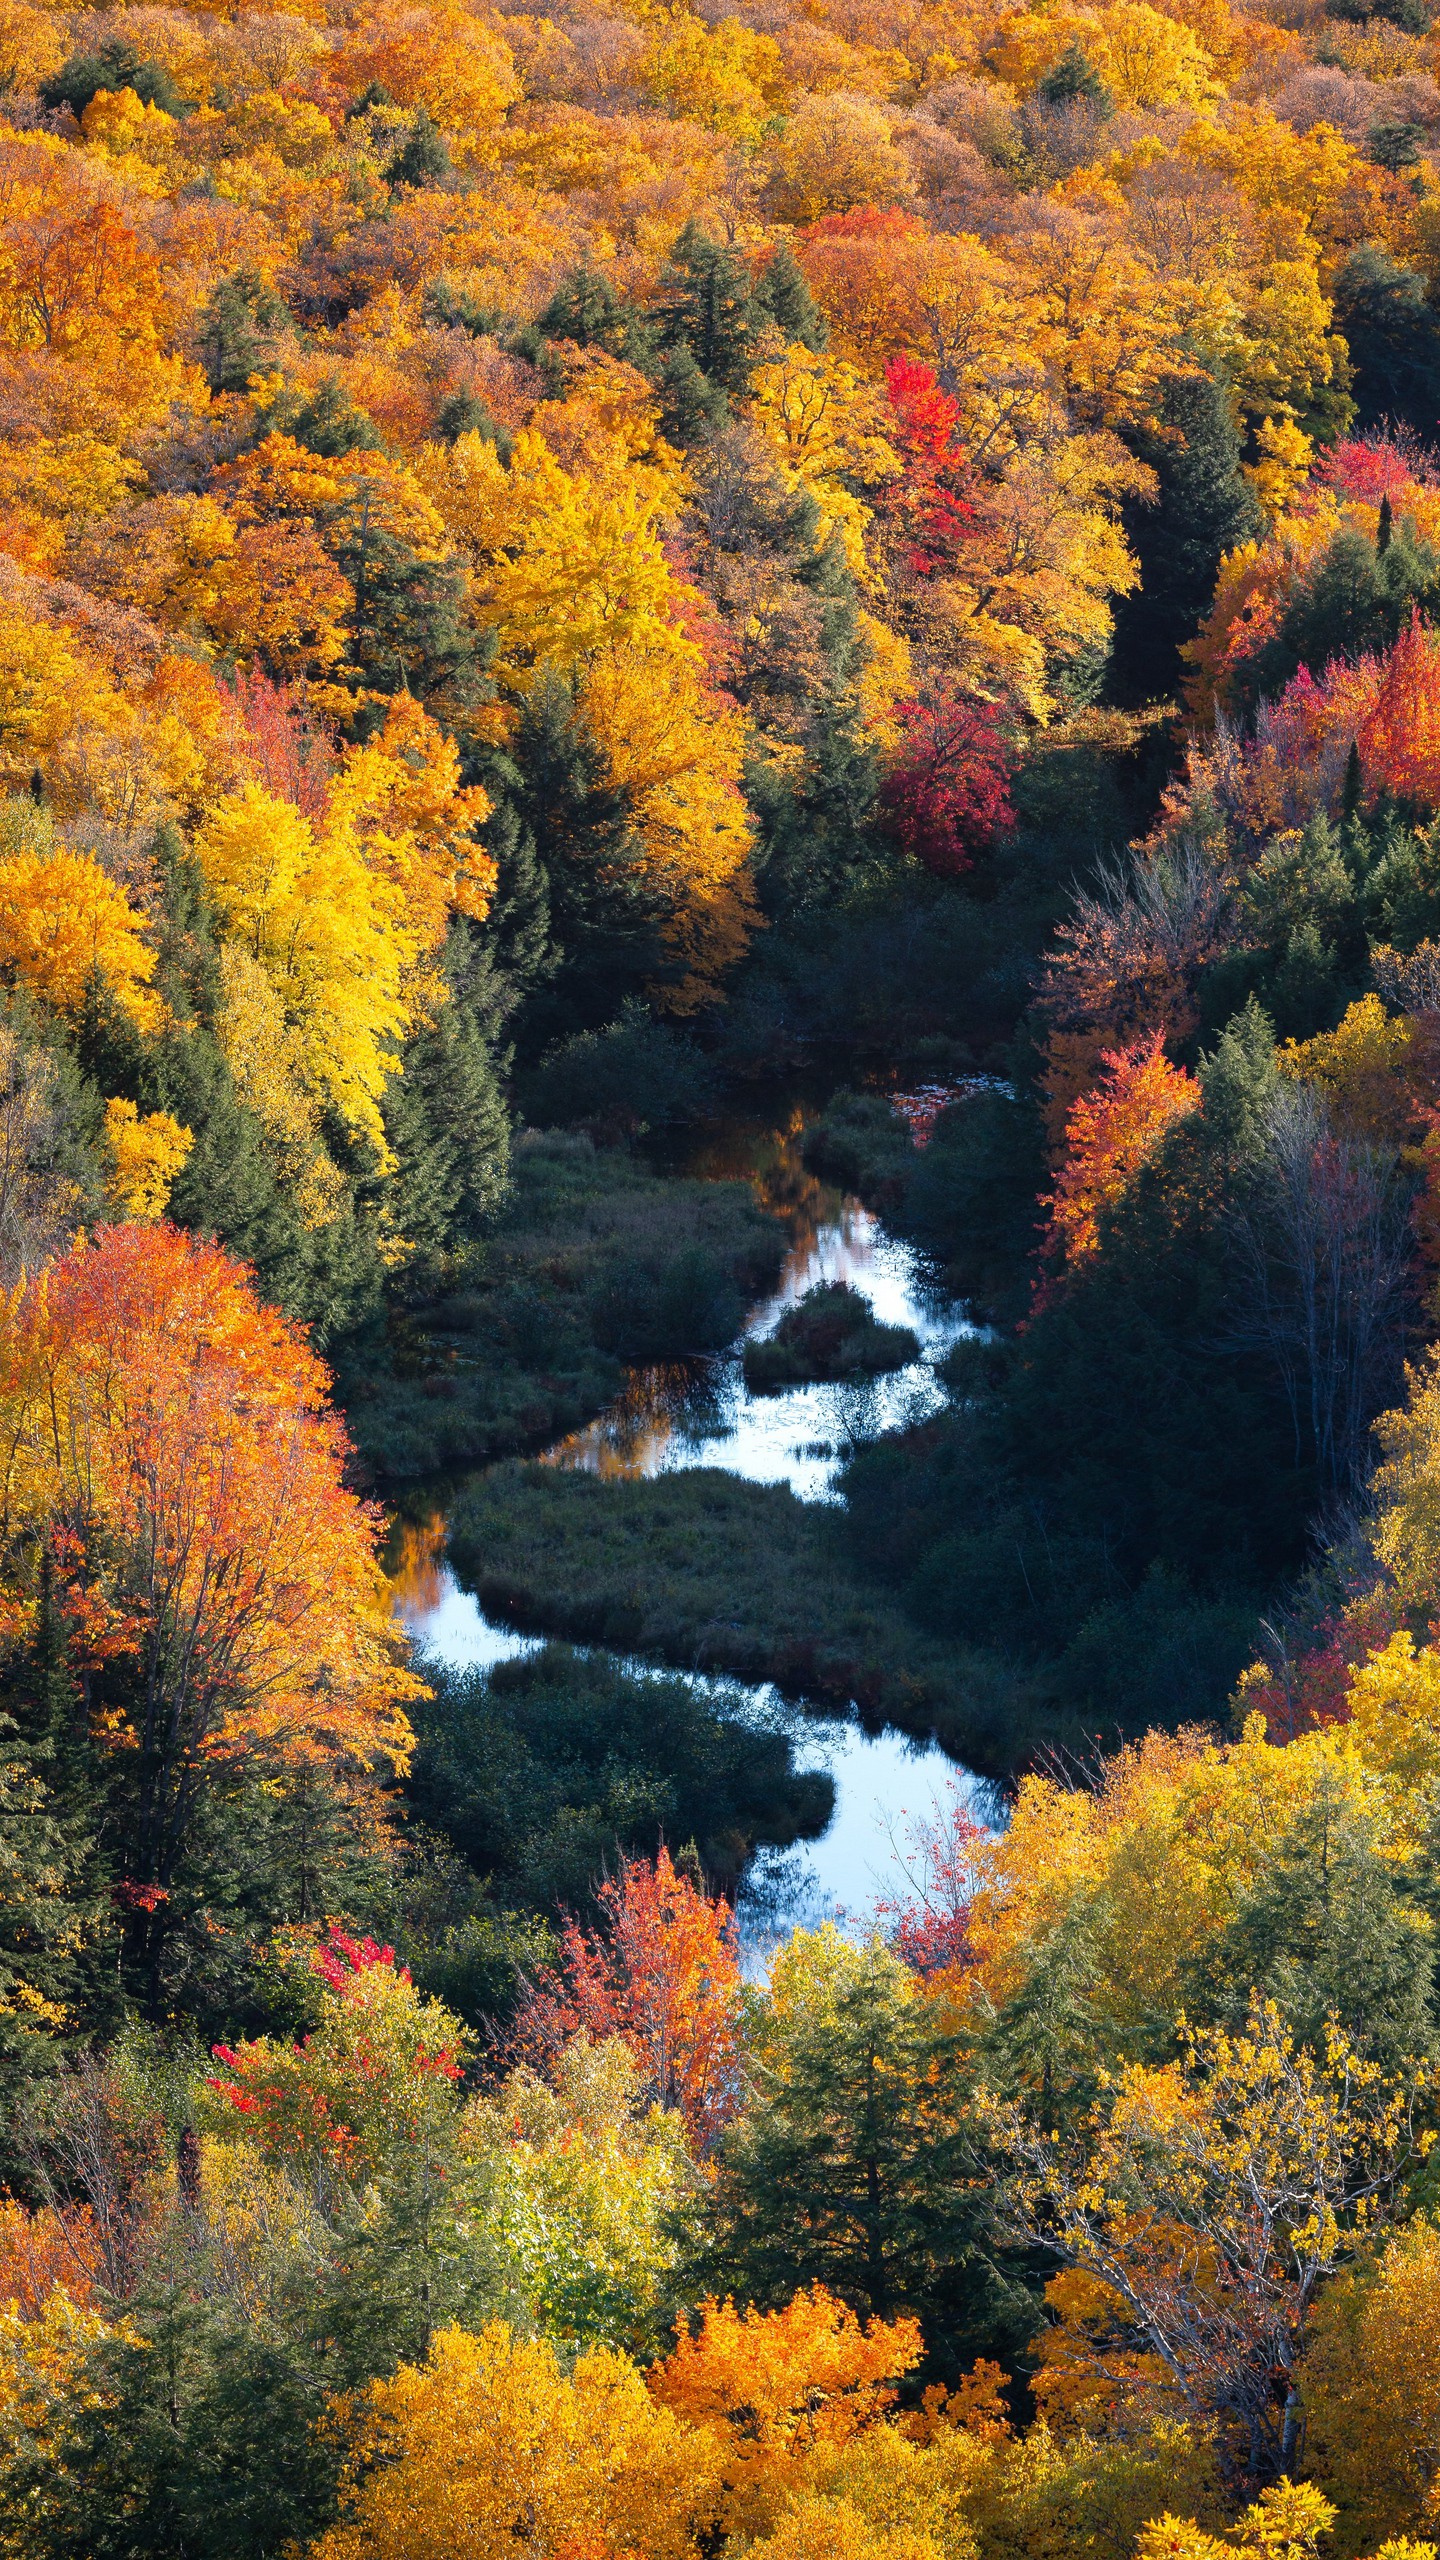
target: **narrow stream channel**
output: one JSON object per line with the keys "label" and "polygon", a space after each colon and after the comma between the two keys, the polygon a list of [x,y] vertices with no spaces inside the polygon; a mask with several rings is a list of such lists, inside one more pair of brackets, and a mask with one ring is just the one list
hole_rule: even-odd
{"label": "narrow stream channel", "polygon": [[[920,1256],[852,1196],[816,1182],[801,1169],[799,1119],[785,1132],[735,1138],[695,1168],[719,1175],[749,1174],[763,1201],[790,1223],[792,1244],[775,1292],[752,1309],[737,1345],[720,1357],[633,1369],[621,1394],[595,1421],[545,1450],[542,1462],[612,1477],[647,1476],[692,1467],[719,1468],[757,1482],[785,1482],[804,1501],[834,1500],[842,1458],[881,1433],[921,1420],[945,1401],[934,1365],[957,1340],[976,1331],[961,1305],[938,1291]],[[931,1821],[958,1785],[980,1818],[993,1809],[993,1791],[934,1745],[921,1747],[893,1729],[872,1736],[847,1719],[813,1715],[764,1691],[751,1692],[792,1734],[796,1766],[829,1771],[836,1787],[835,1814],[822,1839],[754,1860],[740,1909],[746,1936],[757,1949],[799,1923],[832,1916],[859,1925],[897,1874],[896,1853],[912,1823]],[[867,1300],[880,1322],[910,1326],[922,1346],[916,1363],[882,1378],[754,1395],[744,1384],[740,1345],[772,1333],[787,1308],[820,1282],[843,1280]],[[396,1611],[423,1650],[456,1667],[486,1666],[532,1651],[543,1641],[489,1619],[458,1581],[438,1542],[420,1540],[393,1582]],[[642,1675],[655,1666],[630,1661],[625,1668]],[[696,1686],[724,1688],[695,1674]]]}

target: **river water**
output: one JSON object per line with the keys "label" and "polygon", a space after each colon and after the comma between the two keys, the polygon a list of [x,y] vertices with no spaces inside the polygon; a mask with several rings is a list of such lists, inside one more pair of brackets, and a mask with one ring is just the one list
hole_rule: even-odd
{"label": "river water", "polygon": [[[744,1173],[790,1229],[790,1246],[776,1291],[752,1308],[737,1344],[720,1357],[631,1370],[622,1394],[595,1421],[544,1451],[544,1462],[609,1477],[648,1476],[689,1467],[720,1468],[757,1482],[786,1482],[801,1500],[834,1501],[839,1468],[850,1449],[883,1433],[921,1420],[945,1401],[934,1366],[957,1340],[976,1331],[961,1305],[940,1293],[919,1255],[852,1196],[814,1180],[801,1165],[799,1115],[783,1131],[741,1131],[694,1166],[717,1177]],[[992,1792],[935,1746],[921,1747],[894,1730],[868,1735],[854,1721],[811,1714],[764,1691],[753,1693],[787,1723],[798,1768],[828,1770],[835,1785],[835,1814],[822,1839],[756,1859],[742,1901],[741,1922],[757,1947],[794,1924],[831,1916],[861,1926],[878,1897],[896,1888],[909,1836],[943,1818],[958,1792],[980,1819],[993,1808]],[[743,1382],[741,1345],[773,1332],[787,1308],[818,1284],[841,1279],[865,1298],[881,1323],[907,1325],[920,1340],[918,1361],[883,1378],[754,1396]],[[411,1530],[403,1542],[393,1583],[397,1612],[422,1648],[455,1667],[486,1666],[534,1650],[542,1640],[488,1619],[447,1563],[439,1518],[428,1532]]]}

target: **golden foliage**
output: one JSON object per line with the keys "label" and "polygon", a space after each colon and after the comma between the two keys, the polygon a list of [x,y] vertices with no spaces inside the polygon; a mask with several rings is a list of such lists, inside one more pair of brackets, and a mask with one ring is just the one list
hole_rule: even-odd
{"label": "golden foliage", "polygon": [[537,2560],[560,2560],[567,2547],[644,2551],[647,2560],[690,2560],[710,2504],[714,2465],[705,2442],[652,2399],[634,2365],[608,2348],[582,2354],[567,2377],[548,2343],[521,2340],[497,2322],[475,2337],[455,2328],[437,2331],[424,2367],[402,2363],[393,2378],[374,2382],[353,2409],[343,2520],[315,2543],[313,2560],[511,2560],[522,2535]]}
{"label": "golden foliage", "polygon": [[135,1103],[115,1097],[106,1103],[104,1127],[112,1165],[107,1193],[118,1217],[146,1221],[164,1216],[173,1183],[193,1149],[194,1135],[168,1112],[139,1113]]}

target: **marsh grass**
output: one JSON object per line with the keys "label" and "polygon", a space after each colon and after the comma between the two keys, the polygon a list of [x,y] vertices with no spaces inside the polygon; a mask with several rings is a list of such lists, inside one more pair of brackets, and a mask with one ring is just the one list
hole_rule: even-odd
{"label": "marsh grass", "polygon": [[881,1324],[861,1294],[842,1282],[815,1287],[785,1313],[773,1335],[745,1344],[742,1359],[745,1384],[754,1393],[777,1393],[797,1384],[840,1381],[902,1369],[919,1359],[919,1339],[910,1327]]}
{"label": "marsh grass", "polygon": [[751,1185],[661,1175],[627,1152],[597,1150],[586,1136],[534,1131],[517,1142],[510,1198],[462,1281],[445,1297],[407,1307],[392,1318],[385,1343],[337,1366],[337,1384],[362,1461],[375,1477],[426,1475],[537,1447],[585,1423],[621,1390],[624,1363],[658,1361],[721,1348],[738,1333],[747,1304],[773,1284],[784,1257],[786,1229],[758,1206]]}
{"label": "marsh grass", "polygon": [[927,1637],[857,1569],[839,1509],[801,1502],[784,1486],[755,1484],[709,1468],[650,1478],[601,1481],[582,1472],[513,1463],[493,1470],[461,1494],[450,1519],[449,1551],[456,1571],[489,1613],[515,1625],[752,1683],[771,1681],[786,1695],[835,1712],[854,1706],[869,1729],[891,1724],[943,1746],[990,1775],[1006,1775],[1053,1733],[1036,1700],[996,1657]]}

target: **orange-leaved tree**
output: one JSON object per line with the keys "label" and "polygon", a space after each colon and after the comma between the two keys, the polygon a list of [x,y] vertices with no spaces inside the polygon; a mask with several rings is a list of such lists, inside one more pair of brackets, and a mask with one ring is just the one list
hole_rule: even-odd
{"label": "orange-leaved tree", "polygon": [[738,2101],[740,1980],[733,1918],[723,1898],[711,1899],[674,1865],[662,1844],[655,1861],[625,1859],[597,1892],[603,1926],[588,1931],[571,1915],[565,1922],[558,1965],[538,1971],[515,2031],[519,2051],[542,2065],[581,2030],[595,2040],[618,2034],[630,2050],[656,2103],[678,2110],[698,2147],[708,2146],[731,2116]]}
{"label": "orange-leaved tree", "polygon": [[1094,1088],[1076,1099],[1067,1116],[1065,1158],[1045,1203],[1051,1214],[1041,1250],[1047,1257],[1072,1263],[1097,1251],[1099,1213],[1118,1202],[1131,1179],[1170,1127],[1200,1106],[1199,1082],[1165,1058],[1163,1034],[1158,1030],[1123,1048],[1102,1053],[1102,1073]]}
{"label": "orange-leaved tree", "polygon": [[36,1552],[48,1531],[65,1534],[92,1620],[108,1625],[107,1665],[90,1704],[99,1733],[133,1771],[134,1819],[127,1845],[131,1883],[160,1911],[209,1779],[255,1752],[355,1769],[403,1765],[412,1738],[402,1703],[417,1687],[401,1661],[375,1553],[377,1515],[345,1488],[346,1437],[328,1402],[328,1374],[298,1329],[259,1301],[247,1271],[217,1246],[158,1223],[104,1228],[41,1274],[22,1281],[0,1311],[0,1427],[3,1431],[2,1561],[22,1626]]}
{"label": "orange-leaved tree", "polygon": [[648,2377],[656,2400],[707,2433],[719,2446],[725,2529],[733,2533],[762,2531],[799,2480],[800,2466],[819,2451],[836,2451],[885,2414],[894,2402],[893,2382],[917,2364],[922,2352],[920,2325],[913,2318],[865,2323],[819,2284],[778,2311],[764,2313],[710,2300],[702,2306],[696,2328],[681,2325],[674,2351]]}

